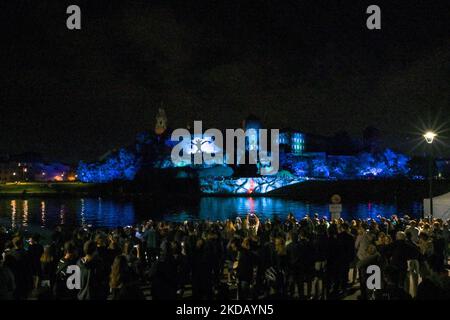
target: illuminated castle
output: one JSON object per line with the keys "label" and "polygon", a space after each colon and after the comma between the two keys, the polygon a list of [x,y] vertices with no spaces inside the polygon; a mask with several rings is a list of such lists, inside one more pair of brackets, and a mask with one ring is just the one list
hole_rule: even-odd
{"label": "illuminated castle", "polygon": [[[248,159],[251,151],[257,151],[260,145],[259,134],[263,127],[261,121],[251,114],[243,122],[241,127],[245,132],[245,153],[237,151],[235,141],[228,141],[224,130],[220,130],[223,136],[222,143],[218,143],[213,135],[201,129],[199,133],[187,129],[181,141],[171,141],[172,130],[168,128],[166,112],[160,107],[156,116],[154,131],[146,131],[138,134],[135,145],[110,153],[104,158],[95,163],[80,163],[78,170],[79,180],[86,182],[108,182],[121,179],[132,180],[139,170],[143,177],[147,171],[149,176],[156,170],[164,170],[179,177],[195,177],[199,179],[200,190],[205,193],[266,193],[290,185],[311,179],[319,179],[328,180],[403,177],[409,174],[408,157],[388,149],[383,149],[378,152],[369,152],[359,147],[347,135],[339,134],[329,137],[301,132],[295,129],[281,129],[278,136],[279,156],[279,169],[270,175],[261,175],[262,169],[266,170],[271,164],[270,156],[257,159],[255,164],[240,161],[243,156]],[[184,156],[174,161],[170,155],[176,145]],[[233,153],[224,154],[227,142],[235,149]],[[199,154],[201,157],[199,163],[194,161]],[[229,155],[237,158],[229,161]]]}

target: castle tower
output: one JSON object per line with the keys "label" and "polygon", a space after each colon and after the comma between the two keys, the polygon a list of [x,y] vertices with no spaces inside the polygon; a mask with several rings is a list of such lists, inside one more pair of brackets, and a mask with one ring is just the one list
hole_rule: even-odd
{"label": "castle tower", "polygon": [[166,131],[167,127],[167,117],[165,112],[164,109],[160,108],[159,107],[158,113],[156,117],[155,132],[157,135],[161,135],[162,134]]}
{"label": "castle tower", "polygon": [[247,135],[246,140],[246,149],[247,151],[254,150],[258,150],[259,134],[259,130],[262,129],[262,124],[259,118],[252,114],[250,114],[243,122],[243,128],[246,132]]}

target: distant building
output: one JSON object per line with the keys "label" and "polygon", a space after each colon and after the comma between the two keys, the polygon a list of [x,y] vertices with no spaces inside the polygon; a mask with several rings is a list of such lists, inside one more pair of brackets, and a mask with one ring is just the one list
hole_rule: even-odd
{"label": "distant building", "polygon": [[305,134],[299,131],[287,128],[280,130],[279,137],[280,152],[284,152],[291,153],[297,155],[302,155],[305,151]]}
{"label": "distant building", "polygon": [[14,172],[16,172],[16,168],[13,163],[11,163],[7,161],[4,161],[0,162],[0,182],[2,183],[12,181],[14,181]]}
{"label": "distant building", "polygon": [[46,182],[51,181],[75,181],[77,177],[70,166],[65,164],[59,163],[41,163],[35,168],[38,169],[34,171],[34,181]]}
{"label": "distant building", "polygon": [[259,142],[259,130],[262,129],[262,124],[259,118],[253,115],[249,115],[243,122],[243,129],[246,133],[247,134],[246,139],[246,149],[247,151],[251,151],[258,150]]}
{"label": "distant building", "polygon": [[20,154],[3,156],[0,165],[0,182],[27,181],[34,181],[34,171],[39,163],[43,160],[41,154],[29,152]]}
{"label": "distant building", "polygon": [[70,165],[55,162],[49,163],[44,162],[41,155],[33,153],[25,153],[23,154],[13,155],[3,158],[0,162],[0,183],[11,182],[25,182],[38,181],[42,182],[55,181],[72,181],[76,180],[76,176]]}
{"label": "distant building", "polygon": [[438,178],[445,179],[450,179],[450,159],[448,158],[439,158],[441,159],[436,159],[435,164]]}

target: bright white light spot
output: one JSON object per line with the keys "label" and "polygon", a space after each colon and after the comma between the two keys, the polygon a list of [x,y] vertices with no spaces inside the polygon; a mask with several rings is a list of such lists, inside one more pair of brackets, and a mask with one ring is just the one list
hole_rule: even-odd
{"label": "bright white light spot", "polygon": [[436,136],[438,136],[434,133],[435,132],[429,131],[427,132],[423,135],[427,143],[431,144]]}

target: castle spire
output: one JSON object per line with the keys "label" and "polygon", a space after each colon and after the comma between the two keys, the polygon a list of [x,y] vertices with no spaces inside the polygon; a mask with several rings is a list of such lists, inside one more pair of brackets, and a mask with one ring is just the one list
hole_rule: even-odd
{"label": "castle spire", "polygon": [[161,135],[166,131],[167,127],[167,117],[165,112],[163,108],[159,108],[158,113],[156,116],[155,132],[157,135]]}

